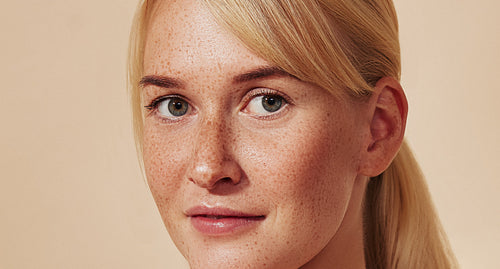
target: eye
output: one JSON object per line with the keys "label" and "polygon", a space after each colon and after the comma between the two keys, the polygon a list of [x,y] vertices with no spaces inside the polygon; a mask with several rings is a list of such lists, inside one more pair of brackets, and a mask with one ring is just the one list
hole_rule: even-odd
{"label": "eye", "polygon": [[252,98],[249,102],[245,109],[247,111],[253,114],[262,115],[269,115],[278,112],[286,103],[285,99],[278,95],[268,94],[263,95],[258,95]]}
{"label": "eye", "polygon": [[155,100],[149,105],[145,107],[150,110],[156,109],[159,114],[163,117],[169,118],[178,117],[184,116],[188,111],[190,107],[188,102],[183,99],[179,97],[161,97]]}

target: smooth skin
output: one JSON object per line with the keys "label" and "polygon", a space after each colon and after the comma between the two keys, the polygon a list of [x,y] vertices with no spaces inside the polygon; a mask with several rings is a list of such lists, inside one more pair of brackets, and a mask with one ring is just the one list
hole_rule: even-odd
{"label": "smooth skin", "polygon": [[[207,9],[196,0],[179,1],[159,1],[148,29],[144,59],[145,77],[142,84],[142,93],[145,117],[144,134],[144,162],[149,185],[166,227],[176,245],[193,268],[365,268],[363,247],[362,202],[368,179],[384,171],[396,154],[403,138],[407,109],[406,99],[399,83],[391,78],[383,78],[378,82],[370,99],[360,102],[345,98],[341,100],[325,90],[278,71],[272,65],[249,50],[227,31],[216,23]],[[220,235],[207,235],[195,229],[186,211],[197,206],[226,208],[265,217],[260,222]]]}

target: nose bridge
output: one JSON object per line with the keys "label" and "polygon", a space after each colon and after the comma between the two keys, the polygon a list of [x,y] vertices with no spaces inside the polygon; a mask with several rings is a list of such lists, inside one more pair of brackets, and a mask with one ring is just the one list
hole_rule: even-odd
{"label": "nose bridge", "polygon": [[199,123],[199,127],[195,137],[192,156],[188,176],[189,180],[201,187],[209,189],[215,188],[216,184],[220,181],[230,181],[236,185],[240,180],[240,175],[239,166],[232,157],[230,150],[231,146],[228,143],[232,132],[230,126],[223,116],[207,115]]}
{"label": "nose bridge", "polygon": [[226,151],[225,139],[226,139],[228,134],[227,125],[224,120],[220,117],[211,117],[202,120],[201,125],[197,134],[197,139],[195,147],[195,155],[203,159],[207,162],[223,161],[225,159]]}

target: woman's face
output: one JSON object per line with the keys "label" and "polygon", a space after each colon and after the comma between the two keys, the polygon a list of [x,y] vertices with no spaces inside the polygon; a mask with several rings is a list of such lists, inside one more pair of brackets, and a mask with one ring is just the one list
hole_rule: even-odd
{"label": "woman's face", "polygon": [[359,156],[363,127],[370,123],[361,120],[358,105],[345,101],[340,101],[326,91],[288,75],[253,53],[215,22],[207,9],[194,0],[190,1],[163,1],[157,6],[148,31],[144,62],[145,76],[142,80],[142,95],[145,108],[144,151],[145,168],[150,187],[164,222],[173,240],[193,268],[296,268],[311,260],[327,246],[332,244],[341,224],[349,226],[353,220],[345,218],[350,209],[349,203],[357,187]]}

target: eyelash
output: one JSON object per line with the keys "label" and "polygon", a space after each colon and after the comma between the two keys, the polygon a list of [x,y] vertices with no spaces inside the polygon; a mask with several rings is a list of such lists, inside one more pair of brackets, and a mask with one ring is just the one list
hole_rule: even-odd
{"label": "eyelash", "polygon": [[153,100],[152,100],[150,104],[143,107],[151,111],[152,110],[157,108],[160,103],[161,102],[169,98],[172,98],[169,96],[162,96],[158,97]]}
{"label": "eyelash", "polygon": [[282,93],[279,91],[266,88],[254,88],[254,89],[250,91],[244,99],[245,103],[248,103],[249,100],[258,96],[264,96],[268,95],[273,96],[277,96],[282,97],[286,104],[290,104],[291,100],[286,94]]}
{"label": "eyelash", "polygon": [[187,102],[185,97],[184,97],[181,95],[174,94],[172,95],[168,95],[160,96],[152,100],[149,105],[144,106],[144,108],[145,108],[152,111],[155,109],[157,109],[160,103],[168,99],[174,98],[178,98],[183,100]]}

